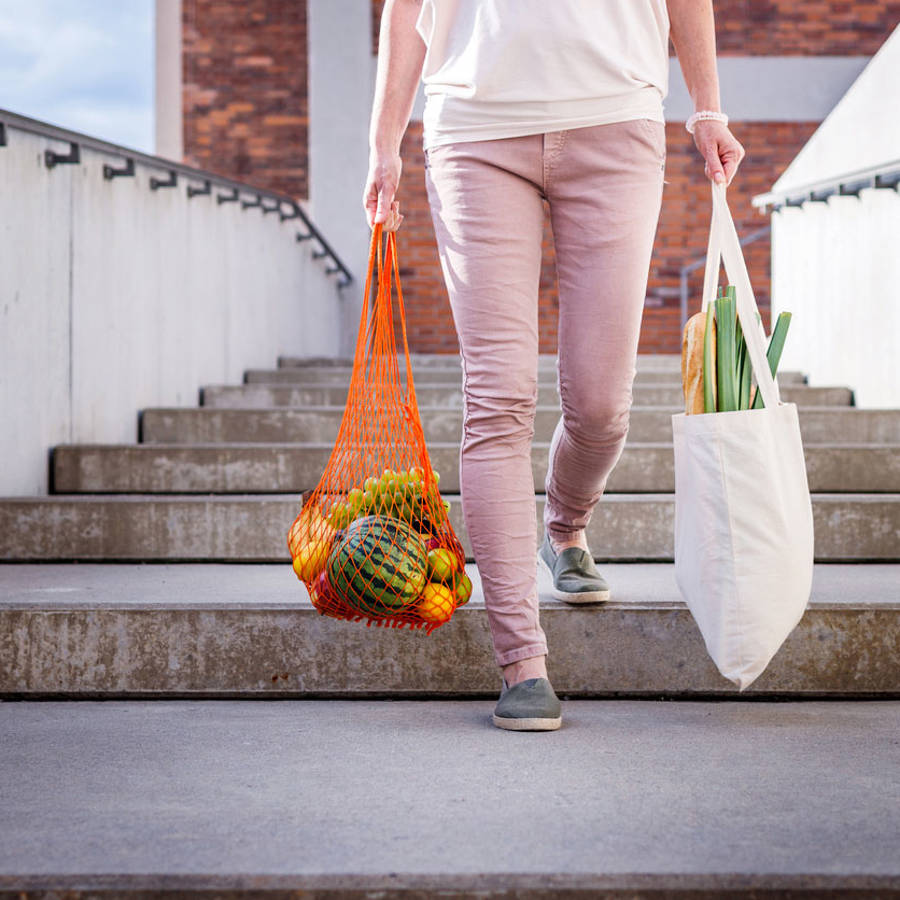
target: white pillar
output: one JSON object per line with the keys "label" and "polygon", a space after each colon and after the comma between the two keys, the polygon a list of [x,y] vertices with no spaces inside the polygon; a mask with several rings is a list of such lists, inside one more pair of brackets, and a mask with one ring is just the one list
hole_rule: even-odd
{"label": "white pillar", "polygon": [[176,161],[183,160],[182,64],[182,0],[156,0],[155,25],[155,154]]}
{"label": "white pillar", "polygon": [[344,344],[341,355],[352,355],[358,328],[370,234],[362,203],[368,164],[368,132],[374,88],[371,40],[371,3],[360,0],[308,0],[309,194],[311,215],[316,224],[354,275],[355,282],[342,292],[344,306]]}

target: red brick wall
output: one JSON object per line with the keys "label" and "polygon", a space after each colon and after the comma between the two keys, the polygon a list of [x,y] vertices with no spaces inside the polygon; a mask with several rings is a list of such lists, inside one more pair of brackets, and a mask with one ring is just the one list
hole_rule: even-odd
{"label": "red brick wall", "polygon": [[306,36],[306,2],[296,0],[182,0],[184,153],[188,163],[302,199],[307,196],[307,132],[308,126]]}
{"label": "red brick wall", "polygon": [[900,20],[900,2],[896,0],[714,0],[718,53],[725,55],[870,55],[875,53]]}

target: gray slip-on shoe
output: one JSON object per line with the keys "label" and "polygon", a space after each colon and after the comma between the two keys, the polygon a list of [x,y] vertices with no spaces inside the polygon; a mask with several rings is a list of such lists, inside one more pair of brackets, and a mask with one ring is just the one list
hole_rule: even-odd
{"label": "gray slip-on shoe", "polygon": [[533,731],[556,730],[561,726],[561,706],[559,700],[547,678],[530,678],[509,687],[504,677],[502,691],[493,714],[493,723],[498,727],[509,730],[524,731]]}
{"label": "gray slip-on shoe", "polygon": [[596,568],[590,553],[579,547],[564,548],[557,556],[550,543],[549,538],[546,533],[538,553],[538,560],[551,577],[553,584],[552,595],[556,599],[575,604],[604,602],[609,600],[610,592],[608,584]]}

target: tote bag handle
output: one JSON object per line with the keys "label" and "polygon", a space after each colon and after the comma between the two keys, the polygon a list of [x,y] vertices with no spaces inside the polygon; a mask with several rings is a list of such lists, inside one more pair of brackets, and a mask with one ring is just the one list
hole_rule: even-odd
{"label": "tote bag handle", "polygon": [[729,281],[735,285],[737,315],[740,321],[751,364],[765,407],[770,409],[781,405],[779,388],[771,373],[766,356],[766,337],[763,327],[756,317],[758,310],[739,240],[726,200],[726,188],[724,184],[711,183],[712,193],[712,214],[703,286],[702,307],[704,311],[715,298],[720,259],[724,262]]}

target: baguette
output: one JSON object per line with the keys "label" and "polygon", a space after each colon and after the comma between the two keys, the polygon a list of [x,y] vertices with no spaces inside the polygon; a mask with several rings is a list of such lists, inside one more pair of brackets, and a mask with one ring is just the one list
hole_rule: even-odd
{"label": "baguette", "polygon": [[703,372],[704,342],[707,316],[706,312],[699,312],[689,318],[684,329],[682,352],[682,379],[686,414],[700,414],[705,413]]}

